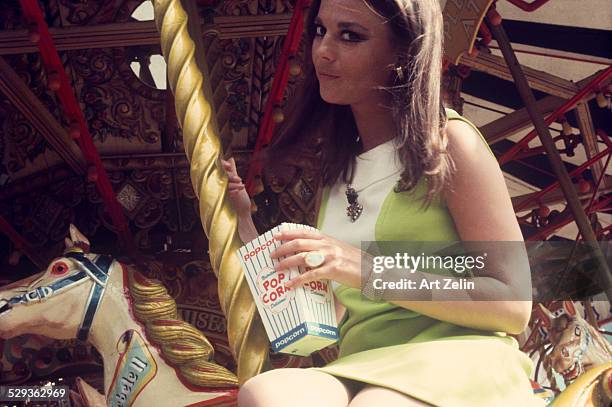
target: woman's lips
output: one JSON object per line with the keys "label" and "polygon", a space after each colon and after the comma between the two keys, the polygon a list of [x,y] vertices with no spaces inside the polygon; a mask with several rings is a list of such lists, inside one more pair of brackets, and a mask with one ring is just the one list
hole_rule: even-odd
{"label": "woman's lips", "polygon": [[328,80],[335,79],[339,78],[339,76],[332,75],[321,73],[319,73],[319,79],[324,79]]}

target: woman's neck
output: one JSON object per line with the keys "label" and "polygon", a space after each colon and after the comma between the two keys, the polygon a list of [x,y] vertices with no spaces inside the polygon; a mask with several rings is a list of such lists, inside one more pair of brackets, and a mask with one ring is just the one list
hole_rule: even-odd
{"label": "woman's neck", "polygon": [[382,103],[374,103],[370,102],[361,104],[353,104],[351,107],[360,138],[363,146],[363,153],[395,137],[396,133],[396,129],[391,109],[382,105]]}

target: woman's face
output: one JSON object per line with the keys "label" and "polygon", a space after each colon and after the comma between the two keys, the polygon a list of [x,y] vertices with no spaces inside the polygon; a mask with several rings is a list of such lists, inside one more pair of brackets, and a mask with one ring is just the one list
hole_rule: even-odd
{"label": "woman's face", "polygon": [[322,0],[318,14],[315,20],[315,35],[312,47],[313,62],[320,87],[320,94],[323,100],[331,104],[354,105],[379,101],[383,93],[375,87],[389,85],[390,74],[398,56],[390,25],[385,20],[373,12],[363,0]]}

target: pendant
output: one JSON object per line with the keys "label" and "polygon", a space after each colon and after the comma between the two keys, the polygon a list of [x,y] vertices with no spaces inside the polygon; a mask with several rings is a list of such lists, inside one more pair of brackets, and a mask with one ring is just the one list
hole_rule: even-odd
{"label": "pendant", "polygon": [[347,200],[349,204],[346,209],[347,209],[347,215],[352,222],[354,222],[358,219],[361,214],[363,210],[363,206],[357,202],[358,194],[355,190],[351,185],[347,185],[346,194]]}

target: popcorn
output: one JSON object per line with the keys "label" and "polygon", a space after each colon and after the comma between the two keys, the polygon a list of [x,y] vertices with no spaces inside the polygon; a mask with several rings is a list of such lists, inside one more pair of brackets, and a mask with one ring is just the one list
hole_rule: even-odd
{"label": "popcorn", "polygon": [[339,338],[331,285],[328,280],[315,281],[296,287],[291,290],[286,290],[284,284],[291,279],[296,277],[304,270],[296,267],[276,272],[273,267],[283,259],[270,259],[270,253],[282,244],[272,236],[283,229],[298,229],[317,230],[309,226],[290,223],[283,223],[241,247],[238,251],[246,278],[271,343],[272,351],[303,356],[307,356],[336,342]]}

